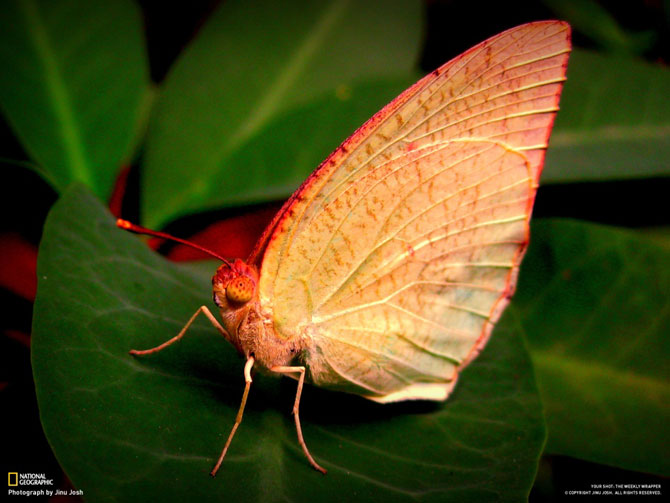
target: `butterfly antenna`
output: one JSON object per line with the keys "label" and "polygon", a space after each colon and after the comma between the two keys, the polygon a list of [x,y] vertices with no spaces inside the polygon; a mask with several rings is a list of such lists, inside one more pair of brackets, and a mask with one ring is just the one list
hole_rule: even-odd
{"label": "butterfly antenna", "polygon": [[173,236],[169,234],[158,231],[151,230],[119,218],[116,223],[117,227],[136,233],[171,240],[208,254],[211,256],[220,260],[227,265],[232,268],[232,265],[230,261],[216,253],[195,243],[179,238]]}

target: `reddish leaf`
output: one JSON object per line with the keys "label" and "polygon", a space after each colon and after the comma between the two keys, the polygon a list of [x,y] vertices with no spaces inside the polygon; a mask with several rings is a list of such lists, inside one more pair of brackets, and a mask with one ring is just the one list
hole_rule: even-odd
{"label": "reddish leaf", "polygon": [[114,216],[119,217],[121,216],[121,212],[123,205],[123,201],[126,191],[128,180],[128,176],[130,172],[130,166],[122,166],[120,171],[116,179],[112,194],[109,200],[109,207],[110,211]]}
{"label": "reddish leaf", "polygon": [[31,301],[35,298],[37,282],[36,272],[37,252],[36,248],[17,233],[4,233],[0,235],[0,242],[2,245],[0,248],[0,287],[3,287],[21,297]]}
{"label": "reddish leaf", "polygon": [[30,335],[18,330],[8,329],[3,332],[7,337],[14,340],[27,347],[30,347],[31,340]]}
{"label": "reddish leaf", "polygon": [[[217,222],[190,237],[190,241],[216,252],[225,257],[238,258],[246,258],[251,252],[253,247],[265,228],[280,208],[280,204],[275,204],[256,211]],[[212,258],[202,252],[183,245],[176,245],[167,255],[170,259],[179,262]]]}

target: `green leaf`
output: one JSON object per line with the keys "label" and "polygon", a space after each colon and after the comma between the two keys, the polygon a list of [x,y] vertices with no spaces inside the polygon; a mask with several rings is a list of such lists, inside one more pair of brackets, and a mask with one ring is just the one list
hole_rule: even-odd
{"label": "green leaf", "polygon": [[640,229],[646,239],[658,245],[670,250],[670,227],[666,226],[660,227],[651,227]]}
{"label": "green leaf", "polygon": [[[183,206],[188,210],[199,211],[227,206],[288,198],[305,179],[338,145],[354,131],[353,120],[360,126],[387,102],[396,97],[399,92],[417,80],[410,77],[358,84],[350,87],[343,86],[338,90],[288,112],[280,113],[229,156],[220,179],[207,184],[199,179],[193,182],[200,184],[200,200],[193,205]],[[236,167],[234,177],[226,166]]]}
{"label": "green leaf", "polygon": [[513,304],[519,312],[530,347],[546,412],[549,432],[547,451],[629,469],[666,475],[670,474],[668,427],[670,423],[670,374],[668,365],[670,322],[670,249],[657,245],[638,233],[571,221],[540,221],[533,225],[531,246],[523,267],[519,288]]}
{"label": "green leaf", "polygon": [[291,412],[296,382],[258,374],[255,378],[243,422],[216,479],[208,475],[223,445],[236,414],[243,386],[242,360],[204,319],[199,320],[179,343],[149,357],[137,358],[128,355],[128,349],[151,347],[175,335],[198,306],[211,303],[211,284],[207,275],[169,263],[149,250],[138,238],[115,228],[112,218],[97,200],[79,187],[64,194],[48,218],[39,255],[39,284],[34,316],[32,359],[41,419],[49,442],[69,477],[89,501],[371,501],[526,501],[545,436],[540,406],[528,353],[510,323],[501,323],[486,350],[463,374],[453,395],[445,404],[414,402],[383,406],[354,396],[306,386],[301,405],[301,416],[305,438],[317,461],[330,471],[324,477],[308,465],[297,443]]}
{"label": "green leaf", "polygon": [[555,12],[557,18],[568,21],[574,30],[594,41],[602,48],[608,51],[640,55],[649,49],[654,40],[655,34],[651,31],[635,33],[629,33],[620,26],[610,12],[594,0],[542,0],[546,5]]}
{"label": "green leaf", "polygon": [[556,126],[550,142],[542,183],[553,183],[591,181],[664,176],[670,176],[670,166],[667,160],[670,156],[670,101],[667,97],[670,86],[670,70],[659,65],[651,65],[637,60],[615,56],[608,56],[576,50],[571,56],[568,68],[568,77],[561,100]]}
{"label": "green leaf", "polygon": [[[236,194],[228,185],[243,183],[247,193],[255,193],[264,186],[256,183],[261,173],[285,168],[272,163],[272,152],[260,152],[264,165],[240,163],[240,152],[250,147],[260,133],[276,135],[274,142],[280,144],[287,138],[294,151],[311,144],[313,135],[292,136],[282,129],[267,130],[282,115],[314,106],[314,101],[325,100],[338,105],[325,110],[349,119],[344,134],[330,139],[333,149],[367,119],[389,99],[388,92],[374,98],[354,93],[348,103],[351,107],[342,107],[333,97],[345,97],[354,85],[374,79],[409,76],[418,58],[421,27],[421,4],[413,0],[397,0],[382,2],[357,2],[342,0],[308,2],[293,0],[284,2],[232,0],[224,3],[212,16],[172,69],[157,103],[150,127],[143,176],[143,221],[154,228],[183,213],[223,203]],[[308,147],[288,164],[310,165],[301,175],[290,177],[302,179],[320,163],[328,152]],[[292,125],[319,136],[322,122]],[[362,108],[354,102],[360,98],[366,99],[365,117],[354,113]],[[401,91],[401,86],[390,97]]]}
{"label": "green leaf", "polygon": [[73,181],[83,182],[103,198],[109,195],[121,162],[128,153],[135,125],[144,95],[148,88],[148,70],[143,42],[140,12],[130,1],[96,2],[85,1],[12,0],[0,3],[0,17],[4,21],[0,33],[0,67],[4,76],[0,81],[0,107],[26,150],[57,190],[62,190]]}

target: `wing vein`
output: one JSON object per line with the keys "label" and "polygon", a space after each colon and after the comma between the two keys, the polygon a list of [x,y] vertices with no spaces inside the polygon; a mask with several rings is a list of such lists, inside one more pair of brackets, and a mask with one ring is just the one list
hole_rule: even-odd
{"label": "wing vein", "polygon": [[[420,369],[410,364],[409,362],[394,355],[384,353],[380,351],[372,349],[332,335],[328,335],[328,339],[356,348],[377,356],[390,360],[403,366],[419,374],[426,374],[426,368]],[[342,327],[348,330],[368,332],[372,330],[359,327]],[[443,377],[443,376],[435,374],[429,374],[438,377]],[[385,334],[387,332],[381,331],[379,333]]]}
{"label": "wing vein", "polygon": [[[351,268],[349,272],[331,292],[321,300],[315,310],[317,310],[324,305],[346,285],[349,281],[360,269],[365,263],[369,256],[394,239],[401,239],[397,237],[400,232],[425,213],[444,203],[461,192],[472,187],[461,187],[458,191],[438,201],[413,217],[406,222],[394,232],[374,246],[369,254],[359,261],[357,265]],[[445,239],[456,236],[476,228],[480,228],[486,225],[494,225],[502,222],[500,219],[495,221],[483,222],[475,226],[464,227],[455,232],[449,233],[440,238]],[[529,180],[521,180],[521,181],[485,195],[479,200],[500,194],[518,184],[525,182]],[[422,237],[435,231],[440,228],[453,224],[456,220],[452,220],[443,223],[438,227],[432,229],[417,237]],[[378,267],[373,275],[378,271],[386,267],[393,262],[398,260],[394,258],[388,258],[385,263]],[[492,209],[502,205],[502,204],[483,208],[477,211],[484,211]],[[365,288],[381,278],[378,278],[361,288]],[[516,218],[519,220],[528,216],[526,214]],[[386,225],[387,221],[386,219],[382,226]],[[417,248],[413,246],[415,252]]]}
{"label": "wing vein", "polygon": [[[356,207],[372,191],[387,179],[402,169],[407,168],[419,159],[414,159],[395,168],[376,182],[369,188],[353,203],[352,207]],[[308,274],[310,277],[323,258],[329,246],[346,220],[349,214],[345,214],[340,217],[338,224],[332,233],[328,241],[323,247],[322,253],[314,262]],[[438,171],[422,182],[422,184],[431,180],[460,163],[482,154],[480,152],[476,152]],[[382,169],[387,165],[392,163],[403,156],[399,156],[398,158],[394,158],[374,168],[374,170],[366,174],[363,178],[374,175],[376,171]],[[427,157],[447,148],[450,144],[446,143],[418,158],[421,159]],[[406,192],[405,196],[393,207],[395,209],[421,186],[421,184],[415,187],[410,191]],[[318,212],[312,217],[313,221],[321,215],[327,206],[319,208]],[[472,187],[466,187],[453,194],[459,193]],[[348,188],[343,194],[350,190]],[[405,185],[410,184],[409,180]]]}

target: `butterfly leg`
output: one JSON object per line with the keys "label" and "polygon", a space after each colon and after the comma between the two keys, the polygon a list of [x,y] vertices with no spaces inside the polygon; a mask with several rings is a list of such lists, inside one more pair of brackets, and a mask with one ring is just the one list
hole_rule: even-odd
{"label": "butterfly leg", "polygon": [[243,414],[252,380],[251,375],[251,369],[255,360],[253,356],[249,356],[244,368],[245,386],[241,403],[236,417],[235,422],[219,458],[216,464],[210,473],[213,478],[215,476],[223,460],[232,441],[234,435],[243,418]]}
{"label": "butterfly leg", "polygon": [[305,375],[305,366],[277,366],[270,368],[271,371],[285,374],[300,373],[295,400],[293,408],[293,413],[295,421],[298,439],[300,445],[313,468],[314,468],[324,474],[328,472],[314,460],[309,451],[304,440],[301,428],[299,416],[299,406]]}
{"label": "butterfly leg", "polygon": [[203,305],[193,314],[186,324],[176,336],[160,345],[150,349],[144,350],[130,350],[129,353],[133,355],[145,355],[157,352],[176,342],[181,339],[195,319],[201,312],[205,314],[214,327],[218,329],[224,337],[228,338],[227,332],[225,330],[215,318],[207,307]]}

